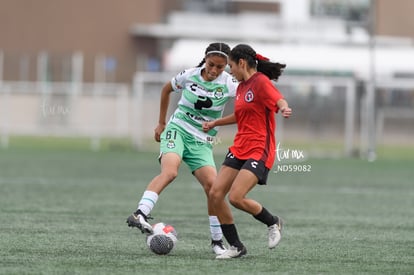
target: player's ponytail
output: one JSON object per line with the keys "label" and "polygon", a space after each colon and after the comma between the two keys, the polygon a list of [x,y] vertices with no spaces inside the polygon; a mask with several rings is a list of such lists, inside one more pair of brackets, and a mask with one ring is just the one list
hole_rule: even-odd
{"label": "player's ponytail", "polygon": [[227,44],[219,42],[215,42],[217,43],[212,43],[206,48],[205,52],[205,56],[202,60],[197,66],[197,67],[201,67],[205,62],[206,61],[205,58],[210,55],[215,55],[222,56],[227,58],[230,53],[230,48]]}
{"label": "player's ponytail", "polygon": [[239,44],[231,50],[229,57],[232,60],[237,63],[241,59],[246,60],[247,66],[251,68],[256,68],[260,72],[264,74],[271,80],[277,81],[280,75],[282,74],[283,70],[286,66],[285,64],[271,62],[268,58],[256,53],[256,51],[248,45],[244,44]]}

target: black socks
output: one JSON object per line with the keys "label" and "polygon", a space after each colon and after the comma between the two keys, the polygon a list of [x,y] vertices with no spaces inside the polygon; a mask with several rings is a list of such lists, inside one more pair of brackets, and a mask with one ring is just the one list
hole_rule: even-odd
{"label": "black socks", "polygon": [[224,236],[229,244],[235,247],[239,248],[243,248],[244,246],[241,242],[238,235],[237,230],[234,224],[221,224],[222,231]]}
{"label": "black socks", "polygon": [[278,222],[278,218],[277,217],[272,215],[266,208],[262,207],[262,211],[258,214],[254,216],[253,217],[263,223],[269,226],[276,224]]}

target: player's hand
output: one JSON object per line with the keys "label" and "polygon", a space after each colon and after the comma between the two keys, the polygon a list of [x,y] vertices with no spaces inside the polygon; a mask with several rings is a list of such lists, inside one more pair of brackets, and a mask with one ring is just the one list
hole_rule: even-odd
{"label": "player's hand", "polygon": [[202,127],[202,128],[204,132],[208,132],[210,129],[214,128],[215,125],[213,124],[215,124],[214,121],[211,121],[207,122],[203,122]]}
{"label": "player's hand", "polygon": [[288,107],[285,107],[281,109],[282,116],[286,118],[289,118],[290,117],[292,113],[292,109]]}
{"label": "player's hand", "polygon": [[158,142],[160,142],[160,136],[164,130],[165,128],[165,124],[158,124],[158,125],[154,130],[154,139]]}

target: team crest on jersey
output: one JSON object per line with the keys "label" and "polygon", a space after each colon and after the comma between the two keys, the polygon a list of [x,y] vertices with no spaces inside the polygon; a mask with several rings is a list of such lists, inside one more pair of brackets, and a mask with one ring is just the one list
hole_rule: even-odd
{"label": "team crest on jersey", "polygon": [[215,98],[219,99],[223,98],[224,95],[223,90],[220,86],[219,89],[218,87],[214,93]]}
{"label": "team crest on jersey", "polygon": [[245,101],[248,102],[252,102],[254,98],[254,95],[252,91],[250,89],[245,95]]}
{"label": "team crest on jersey", "polygon": [[174,140],[169,140],[167,144],[167,148],[171,149],[175,148],[175,145]]}

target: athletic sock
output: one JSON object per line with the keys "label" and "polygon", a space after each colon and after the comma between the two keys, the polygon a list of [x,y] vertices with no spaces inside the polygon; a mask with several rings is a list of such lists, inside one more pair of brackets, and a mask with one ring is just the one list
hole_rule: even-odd
{"label": "athletic sock", "polygon": [[223,235],[219,220],[218,220],[217,216],[209,216],[210,229],[211,237],[213,241],[218,241],[222,239],[223,237]]}
{"label": "athletic sock", "polygon": [[241,242],[239,238],[235,224],[221,224],[221,226],[223,234],[227,241],[230,245],[238,248],[242,248],[244,246]]}
{"label": "athletic sock", "polygon": [[137,210],[138,212],[138,210],[146,216],[148,216],[152,210],[156,203],[158,199],[158,195],[156,192],[150,191],[145,191],[138,205]]}
{"label": "athletic sock", "polygon": [[260,213],[256,215],[253,216],[254,218],[267,225],[268,226],[270,226],[275,224],[278,222],[277,218],[270,213],[266,208],[262,207],[262,209]]}

